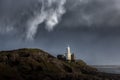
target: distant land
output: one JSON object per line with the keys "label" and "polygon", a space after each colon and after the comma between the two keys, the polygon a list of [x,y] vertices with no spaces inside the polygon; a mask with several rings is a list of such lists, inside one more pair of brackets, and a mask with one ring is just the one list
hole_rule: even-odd
{"label": "distant land", "polygon": [[73,62],[63,61],[58,59],[54,56],[47,52],[40,49],[33,49],[23,48],[25,49],[20,49],[8,51],[0,51],[0,80],[118,80],[120,79],[120,75],[118,74],[113,74],[109,73],[101,72],[95,68],[86,64],[85,62],[81,60]]}

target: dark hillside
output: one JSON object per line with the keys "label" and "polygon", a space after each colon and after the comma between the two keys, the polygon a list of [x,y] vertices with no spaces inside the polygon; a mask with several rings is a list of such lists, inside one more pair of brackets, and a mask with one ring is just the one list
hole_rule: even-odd
{"label": "dark hillside", "polygon": [[55,57],[44,51],[39,49],[31,49],[23,48],[25,49],[21,49],[9,51],[1,51],[0,54],[0,80],[119,80],[120,76],[119,75],[107,74],[103,73],[99,73],[96,69],[89,66],[84,62],[81,60],[80,60],[76,62],[67,62],[59,60]]}

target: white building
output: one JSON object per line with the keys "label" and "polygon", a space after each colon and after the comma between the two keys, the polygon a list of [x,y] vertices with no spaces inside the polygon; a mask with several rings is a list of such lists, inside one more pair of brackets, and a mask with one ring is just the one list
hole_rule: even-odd
{"label": "white building", "polygon": [[69,45],[67,48],[66,59],[67,60],[71,61],[71,53]]}

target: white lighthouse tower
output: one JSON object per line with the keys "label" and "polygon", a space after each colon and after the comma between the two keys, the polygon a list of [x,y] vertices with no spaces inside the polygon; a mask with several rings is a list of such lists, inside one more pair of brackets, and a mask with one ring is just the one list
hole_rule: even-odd
{"label": "white lighthouse tower", "polygon": [[66,59],[70,61],[71,61],[71,53],[69,45],[67,48]]}

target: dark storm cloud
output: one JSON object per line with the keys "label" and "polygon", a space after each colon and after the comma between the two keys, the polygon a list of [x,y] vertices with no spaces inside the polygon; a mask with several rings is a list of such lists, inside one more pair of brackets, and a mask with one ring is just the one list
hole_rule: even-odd
{"label": "dark storm cloud", "polygon": [[[71,0],[71,2],[68,3],[71,5],[67,5],[68,9],[67,9],[68,11],[65,16],[65,19],[63,19],[64,21],[63,26],[72,27],[80,27],[84,26],[89,27],[95,27],[93,26],[100,27],[119,27],[120,23],[119,24],[120,16],[120,9],[118,5],[120,2],[117,0],[75,0],[77,1],[73,2],[73,0]],[[72,5],[73,4],[73,8],[72,6],[71,8]],[[73,3],[75,3],[74,5]]]}
{"label": "dark storm cloud", "polygon": [[[18,0],[0,0],[0,46],[1,44],[0,49],[2,50],[18,48],[25,47],[41,48],[50,52],[54,54],[57,54],[64,53],[64,47],[70,44],[72,48],[72,51],[76,53],[78,59],[79,58],[83,59],[86,61],[90,64],[106,64],[104,63],[113,64],[118,64],[119,58],[118,60],[120,49],[119,51],[120,45],[120,41],[119,43],[120,37],[119,38],[120,32],[120,21],[119,23],[120,17],[120,1],[118,0]],[[28,40],[23,41],[24,38]]]}
{"label": "dark storm cloud", "polygon": [[29,39],[32,39],[36,33],[37,31],[38,25],[44,22],[45,22],[46,26],[46,27],[48,30],[52,30],[55,25],[58,24],[59,20],[61,17],[65,12],[64,5],[66,2],[66,0],[59,0],[61,1],[55,0],[25,0],[27,1],[22,0],[18,1],[12,0],[6,0],[1,1],[1,12],[0,10],[1,14],[1,21],[0,25],[1,23],[0,31],[1,33],[13,31],[16,31],[21,33],[21,32],[25,35],[26,35],[25,37]]}
{"label": "dark storm cloud", "polygon": [[[120,14],[119,2],[120,4],[119,0],[79,0],[63,0],[59,1],[55,0],[25,0],[27,1],[22,0],[18,1],[14,0],[1,0],[0,15],[0,31],[1,33],[12,32],[16,32],[20,35],[29,39],[32,39],[35,35],[37,33],[38,25],[43,23],[44,21],[46,25],[46,27],[49,31],[56,27],[60,20],[60,27],[73,27],[71,28],[80,27],[96,27],[94,26],[101,27],[108,27],[109,30],[109,27],[119,27]],[[62,17],[61,21],[60,18],[60,17]],[[41,9],[44,8],[44,10]],[[63,18],[62,16],[63,14]]]}

